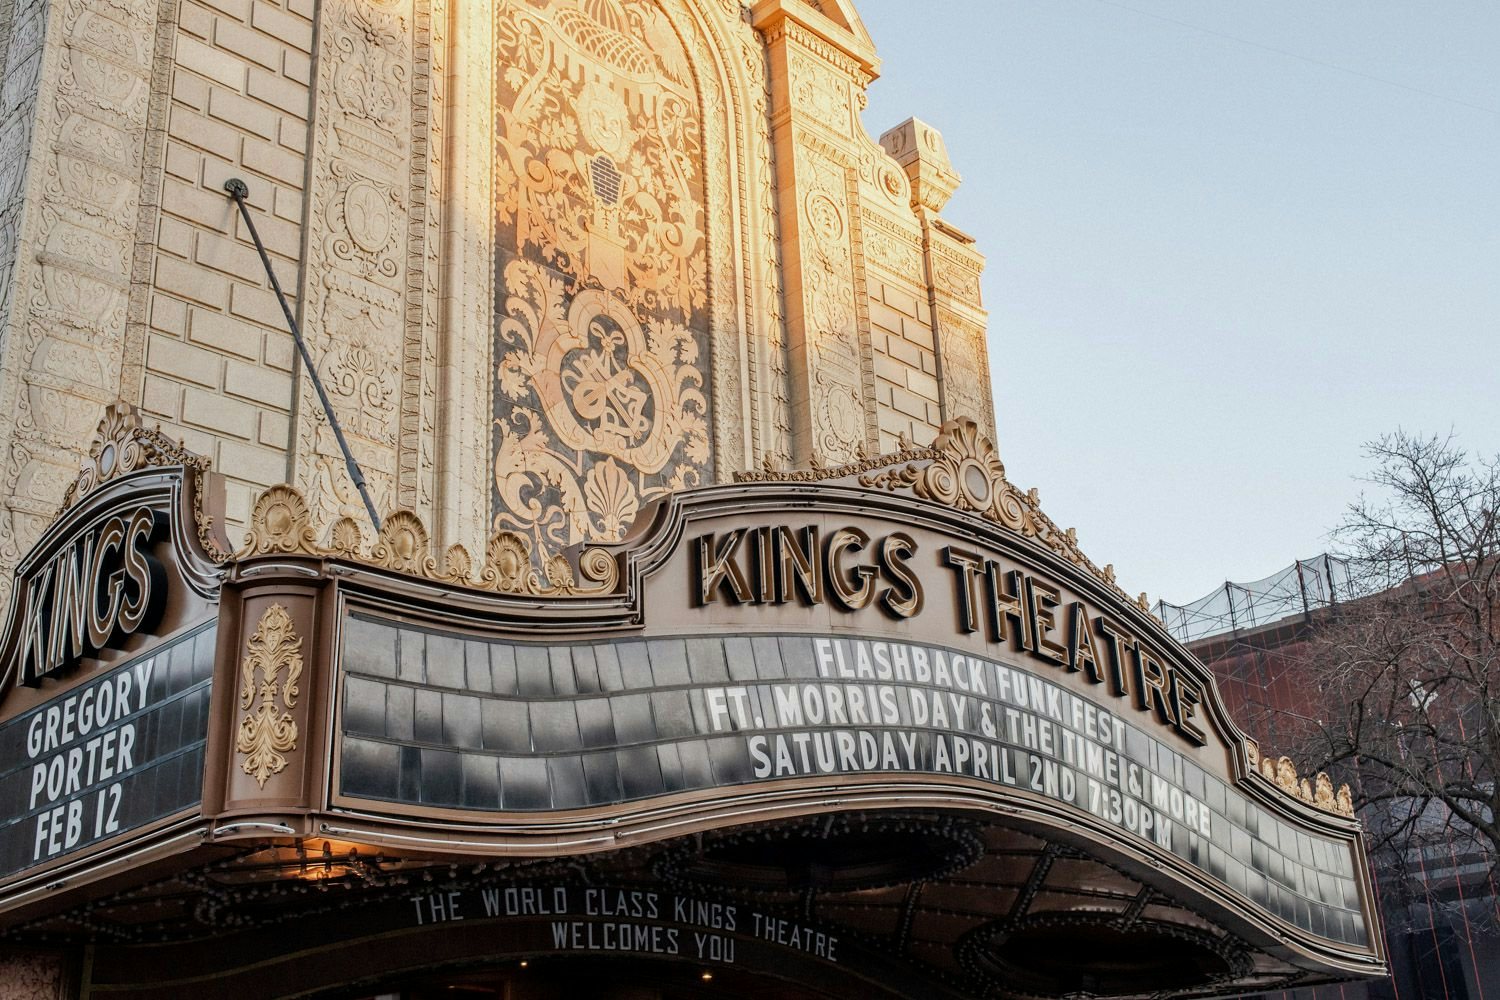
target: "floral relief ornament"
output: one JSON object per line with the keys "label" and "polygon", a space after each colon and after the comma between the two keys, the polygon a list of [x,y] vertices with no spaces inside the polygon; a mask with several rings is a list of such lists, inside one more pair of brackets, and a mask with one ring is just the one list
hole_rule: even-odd
{"label": "floral relief ornament", "polygon": [[297,749],[298,727],[289,710],[295,707],[300,692],[297,683],[303,671],[302,640],[296,633],[292,618],[284,606],[275,603],[265,611],[247,644],[247,652],[241,668],[240,708],[247,713],[240,720],[235,749],[245,758],[240,766],[244,773],[253,776],[262,790],[270,777],[283,771],[288,763],[287,754]]}

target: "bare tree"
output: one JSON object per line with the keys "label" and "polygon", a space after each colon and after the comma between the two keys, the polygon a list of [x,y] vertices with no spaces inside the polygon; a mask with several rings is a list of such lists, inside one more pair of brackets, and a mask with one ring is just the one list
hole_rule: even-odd
{"label": "bare tree", "polygon": [[1302,650],[1301,676],[1316,704],[1298,741],[1308,764],[1347,777],[1377,852],[1384,854],[1391,870],[1416,874],[1430,896],[1435,872],[1459,889],[1487,882],[1490,896],[1500,875],[1500,786],[1500,544],[1500,458],[1486,460],[1459,449],[1452,439],[1395,433],[1366,446],[1374,465],[1370,494],[1351,506],[1336,536],[1355,559],[1358,593],[1320,618]]}
{"label": "bare tree", "polygon": [[1394,433],[1367,446],[1375,468],[1368,481],[1377,489],[1351,506],[1337,535],[1359,567],[1357,595],[1320,618],[1302,652],[1301,676],[1316,704],[1298,742],[1308,764],[1348,777],[1375,847],[1400,869],[1481,873],[1494,893],[1500,850],[1500,652],[1500,460],[1471,456],[1448,439]]}

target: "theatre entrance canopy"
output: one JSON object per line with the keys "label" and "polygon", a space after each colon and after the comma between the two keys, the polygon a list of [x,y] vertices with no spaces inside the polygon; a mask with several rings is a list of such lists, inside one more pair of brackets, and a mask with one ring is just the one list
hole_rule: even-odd
{"label": "theatre entrance canopy", "polygon": [[1195,996],[1285,987],[1376,974],[1384,964],[1361,837],[1346,791],[1265,758],[1227,716],[1208,672],[1008,480],[991,444],[971,421],[950,421],[931,445],[841,467],[743,476],[738,483],[674,492],[642,510],[622,543],[566,551],[537,565],[524,535],[498,532],[482,554],[435,552],[414,515],[391,512],[375,538],[347,518],[316,538],[304,500],[288,486],[261,495],[246,544],[234,555],[218,528],[216,477],[201,461],[116,407],[58,519],[20,566],[3,648],[6,681],[0,711],[0,918],[11,940],[60,950],[88,948],[87,987],[109,997],[365,995],[422,976],[494,973],[543,984],[597,972],[596,985],[652,981],[664,995],[851,996]]}

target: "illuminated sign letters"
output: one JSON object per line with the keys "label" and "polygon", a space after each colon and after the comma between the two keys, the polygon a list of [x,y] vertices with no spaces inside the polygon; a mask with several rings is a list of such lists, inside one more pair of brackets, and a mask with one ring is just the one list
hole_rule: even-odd
{"label": "illuminated sign letters", "polygon": [[127,636],[153,628],[159,622],[165,603],[167,589],[164,569],[150,551],[165,533],[165,520],[147,507],[130,514],[111,517],[96,529],[74,539],[29,581],[21,641],[19,683],[35,687],[42,679],[65,672],[86,657],[120,644]]}

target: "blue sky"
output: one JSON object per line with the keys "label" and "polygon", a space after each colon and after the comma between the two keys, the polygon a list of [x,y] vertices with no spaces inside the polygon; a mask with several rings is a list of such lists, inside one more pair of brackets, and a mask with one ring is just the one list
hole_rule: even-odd
{"label": "blue sky", "polygon": [[1500,444],[1500,3],[1482,2],[1215,0],[855,0],[884,62],[864,119],[873,136],[914,114],[940,129],[964,182],[943,215],[976,237],[989,260],[984,280],[1001,454],[1013,482],[1040,488],[1044,506],[1098,563],[1114,562],[1126,589],[1182,603],[1230,579],[1251,581],[1331,546],[1327,534],[1361,490],[1362,442],[1394,429],[1458,434],[1461,444],[1493,455]]}

